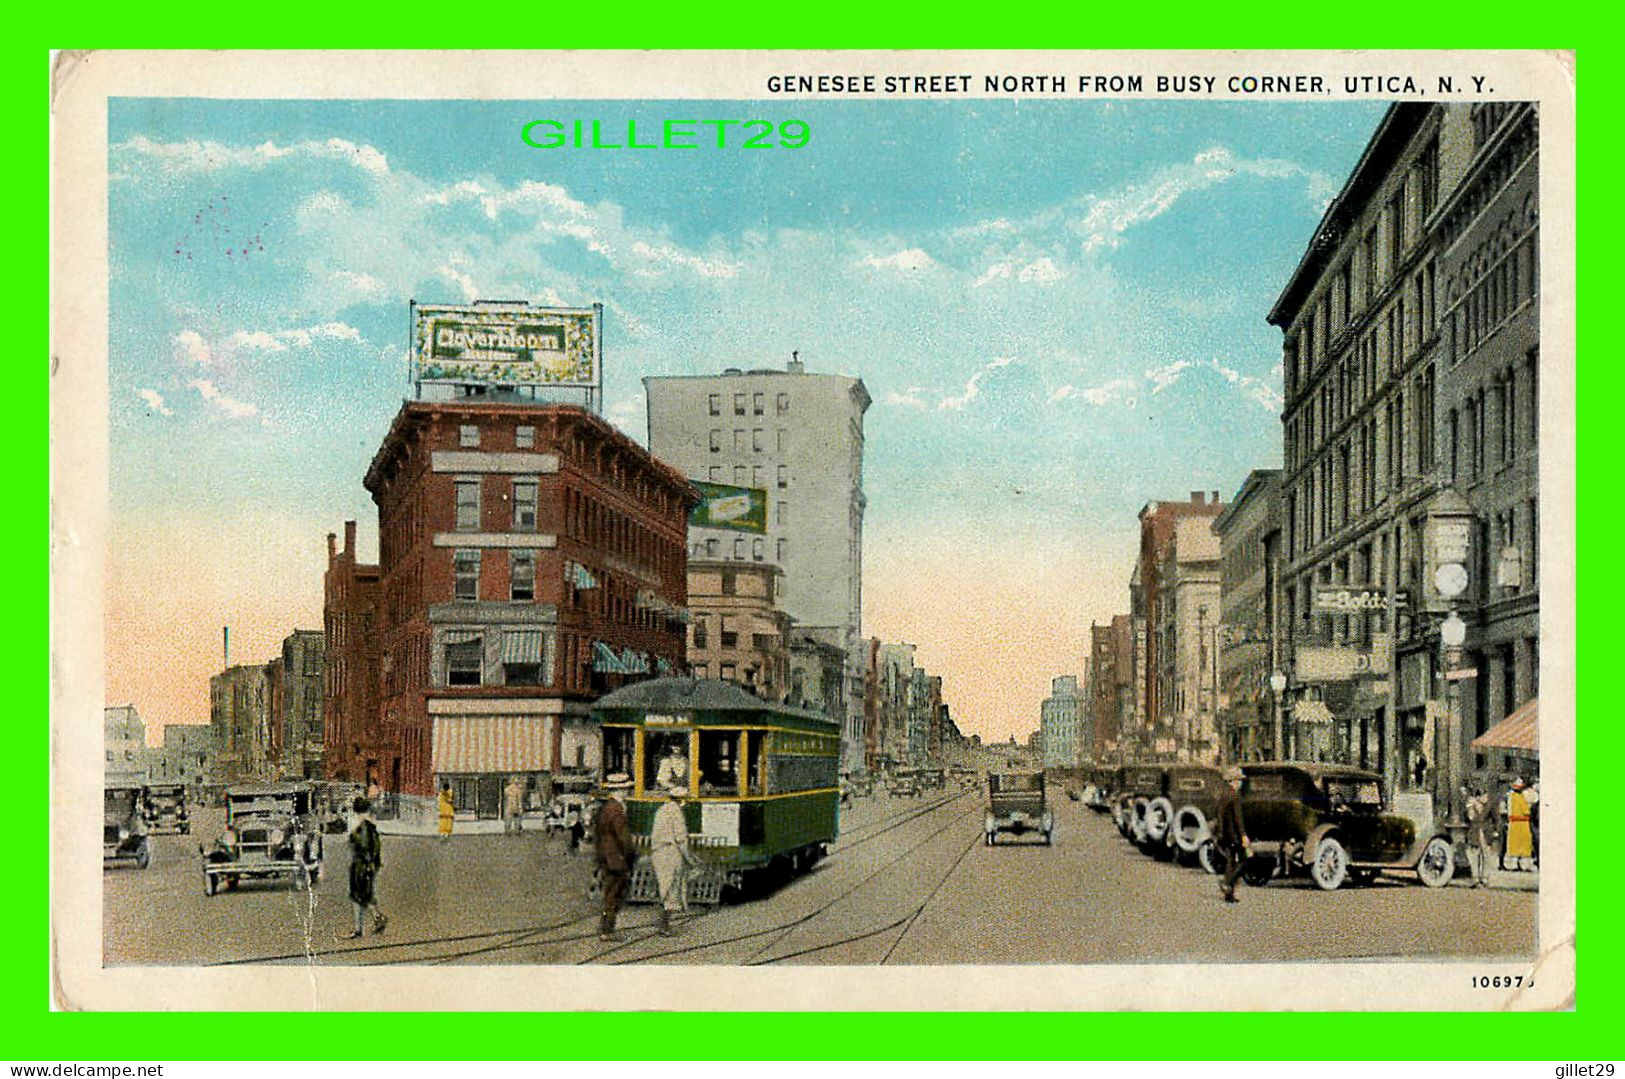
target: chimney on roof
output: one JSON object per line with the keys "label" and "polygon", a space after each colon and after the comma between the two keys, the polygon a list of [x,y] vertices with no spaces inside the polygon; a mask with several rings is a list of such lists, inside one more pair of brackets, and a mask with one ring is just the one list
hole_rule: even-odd
{"label": "chimney on roof", "polygon": [[1219,491],[1216,490],[1211,492],[1211,500],[1212,504],[1217,505],[1221,502]]}
{"label": "chimney on roof", "polygon": [[356,550],[356,533],[357,523],[353,520],[345,522],[345,531],[344,550],[347,554],[354,555]]}
{"label": "chimney on roof", "polygon": [[328,560],[330,564],[336,558],[336,534],[332,532],[327,533],[327,544]]}
{"label": "chimney on roof", "polygon": [[1201,491],[1194,491],[1190,493],[1190,500],[1193,505],[1205,505],[1205,494]]}
{"label": "chimney on roof", "polygon": [[793,350],[791,359],[787,364],[787,370],[789,373],[798,374],[804,373],[804,364],[799,359],[799,350]]}

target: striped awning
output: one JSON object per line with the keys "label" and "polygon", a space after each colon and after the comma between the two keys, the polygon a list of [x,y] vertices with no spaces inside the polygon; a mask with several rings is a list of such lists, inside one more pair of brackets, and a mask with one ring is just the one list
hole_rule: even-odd
{"label": "striped awning", "polygon": [[1538,697],[1520,706],[1498,723],[1472,741],[1471,748],[1485,750],[1516,750],[1533,753],[1538,751]]}
{"label": "striped awning", "polygon": [[600,673],[624,673],[620,658],[610,646],[600,641],[594,641],[593,646],[593,670]]}
{"label": "striped awning", "polygon": [[1293,707],[1292,716],[1294,722],[1301,725],[1331,725],[1334,721],[1333,713],[1323,701],[1312,699],[1307,699],[1296,702]]}
{"label": "striped awning", "polygon": [[502,661],[506,664],[541,664],[543,660],[543,632],[539,630],[504,631]]}
{"label": "striped awning", "polygon": [[510,716],[434,716],[432,739],[433,770],[437,773],[482,773],[550,770],[546,716]]}
{"label": "striped awning", "polygon": [[476,630],[465,630],[453,629],[444,631],[443,636],[443,642],[448,645],[472,643],[481,639],[481,633]]}

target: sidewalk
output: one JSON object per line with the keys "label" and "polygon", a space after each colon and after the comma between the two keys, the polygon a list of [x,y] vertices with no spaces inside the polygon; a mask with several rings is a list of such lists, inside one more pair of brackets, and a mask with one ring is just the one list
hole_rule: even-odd
{"label": "sidewalk", "polygon": [[[1520,891],[1538,891],[1540,875],[1538,869],[1526,871],[1504,870],[1499,869],[1492,858],[1487,875],[1487,887],[1494,889]],[[1452,886],[1469,887],[1475,886],[1470,869],[1459,870],[1452,882]]]}

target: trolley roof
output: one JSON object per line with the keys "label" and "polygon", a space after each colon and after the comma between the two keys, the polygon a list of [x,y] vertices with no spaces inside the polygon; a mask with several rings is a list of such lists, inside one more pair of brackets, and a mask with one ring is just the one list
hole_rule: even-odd
{"label": "trolley roof", "polygon": [[[685,720],[699,726],[734,726],[756,724],[780,726],[820,733],[838,733],[840,723],[821,713],[764,700],[727,681],[678,677],[646,680],[614,691],[600,698],[592,709],[603,718],[639,719],[648,714],[683,715]],[[613,717],[604,717],[604,713],[621,713]]]}

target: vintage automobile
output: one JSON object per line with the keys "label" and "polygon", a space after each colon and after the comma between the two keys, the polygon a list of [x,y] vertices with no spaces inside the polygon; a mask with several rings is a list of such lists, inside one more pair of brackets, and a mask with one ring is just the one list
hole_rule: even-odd
{"label": "vintage automobile", "polygon": [[1163,786],[1163,766],[1157,764],[1131,763],[1119,768],[1112,798],[1114,821],[1123,835],[1139,846],[1151,840],[1146,815],[1151,800],[1161,795]]}
{"label": "vintage automobile", "polygon": [[153,834],[164,832],[175,834],[186,834],[190,832],[185,784],[176,783],[153,783],[146,786],[148,831]]}
{"label": "vintage automobile", "polygon": [[108,780],[104,788],[104,865],[132,862],[140,869],[147,869],[151,857],[144,785],[138,781]]}
{"label": "vintage automobile", "polygon": [[323,841],[316,787],[309,782],[232,786],[226,792],[227,821],[225,830],[210,848],[200,847],[205,894],[214,895],[222,885],[234,889],[243,878],[291,879],[297,887],[312,887],[320,878]]}
{"label": "vintage automobile", "polygon": [[1091,809],[1099,813],[1105,813],[1111,808],[1110,799],[1117,772],[1116,768],[1098,767],[1091,770],[1083,794],[1083,801]]}
{"label": "vintage automobile", "polygon": [[985,841],[988,846],[995,845],[1000,833],[1041,835],[1044,845],[1051,845],[1055,823],[1045,801],[1045,775],[1041,772],[1030,773],[990,773],[989,778],[989,804],[984,820]]}
{"label": "vintage automobile", "polygon": [[1347,881],[1367,884],[1385,869],[1412,872],[1429,888],[1448,884],[1455,871],[1455,850],[1446,833],[1419,834],[1413,820],[1387,812],[1380,774],[1350,766],[1286,762],[1243,765],[1242,811],[1253,852],[1243,874],[1249,883],[1260,884],[1277,875],[1285,877],[1305,872],[1321,890],[1335,890]]}
{"label": "vintage automobile", "polygon": [[1212,828],[1229,787],[1221,768],[1206,764],[1183,762],[1168,764],[1162,771],[1162,794],[1147,803],[1145,813],[1147,841],[1153,845],[1147,851],[1160,858],[1174,858],[1195,862],[1211,873],[1221,872],[1223,867],[1212,838]]}

